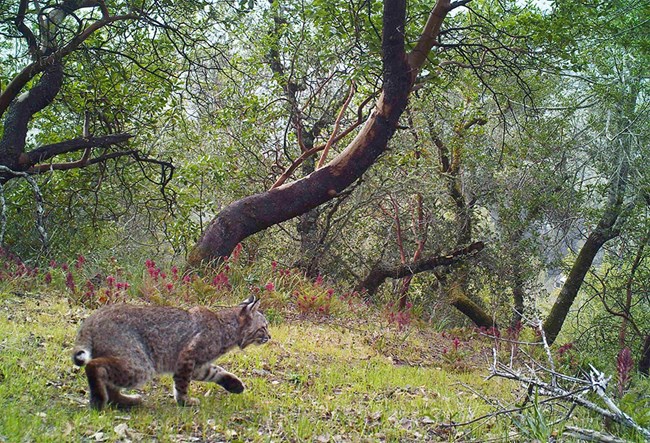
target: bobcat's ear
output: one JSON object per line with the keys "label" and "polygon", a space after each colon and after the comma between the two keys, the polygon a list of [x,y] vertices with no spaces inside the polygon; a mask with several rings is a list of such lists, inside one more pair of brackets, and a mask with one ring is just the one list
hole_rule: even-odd
{"label": "bobcat's ear", "polygon": [[240,315],[249,315],[256,311],[258,309],[260,300],[253,295],[251,295],[248,299],[241,303],[242,309]]}
{"label": "bobcat's ear", "polygon": [[251,294],[251,296],[247,299],[240,303],[240,306],[246,306],[251,304],[255,302],[256,300],[256,299],[255,295]]}

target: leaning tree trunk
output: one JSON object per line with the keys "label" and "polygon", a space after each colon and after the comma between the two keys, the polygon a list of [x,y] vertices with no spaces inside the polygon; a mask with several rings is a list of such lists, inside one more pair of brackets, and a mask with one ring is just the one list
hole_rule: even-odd
{"label": "leaning tree trunk", "polygon": [[548,316],[544,322],[543,327],[548,343],[552,344],[556,339],[575,300],[586,275],[599,251],[606,242],[618,236],[620,232],[620,225],[623,202],[626,187],[627,171],[627,160],[623,159],[621,166],[611,185],[608,198],[608,202],[602,217],[594,231],[590,234],[578,254],[567,278]]}
{"label": "leaning tree trunk", "polygon": [[[237,201],[224,208],[207,227],[188,257],[188,265],[194,266],[230,255],[236,244],[247,237],[276,224],[300,215],[332,199],[363,175],[387,148],[388,142],[395,131],[400,117],[404,110],[416,76],[436,41],[442,22],[447,14],[453,7],[449,0],[438,0],[433,8],[423,32],[412,52],[407,55],[404,45],[404,36],[406,4],[404,0],[386,0],[384,4],[382,37],[383,89],[373,111],[361,130],[348,146],[328,164],[302,179]],[[459,6],[467,2],[458,2]]]}
{"label": "leaning tree trunk", "polygon": [[478,327],[488,328],[497,326],[495,319],[486,312],[485,309],[471,299],[467,294],[465,289],[466,285],[465,278],[456,274],[452,283],[447,283],[441,286],[445,292],[450,303],[454,307],[466,316]]}

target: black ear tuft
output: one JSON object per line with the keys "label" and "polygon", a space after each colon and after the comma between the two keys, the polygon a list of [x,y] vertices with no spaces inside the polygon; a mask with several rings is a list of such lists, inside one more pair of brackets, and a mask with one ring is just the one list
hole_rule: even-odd
{"label": "black ear tuft", "polygon": [[240,303],[240,306],[244,306],[251,305],[256,302],[257,299],[256,299],[255,295],[252,294],[249,298],[244,301]]}

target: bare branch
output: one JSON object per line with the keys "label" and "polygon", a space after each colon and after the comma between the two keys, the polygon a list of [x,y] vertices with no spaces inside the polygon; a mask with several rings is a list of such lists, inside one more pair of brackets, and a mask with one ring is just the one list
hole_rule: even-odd
{"label": "bare branch", "polygon": [[[276,181],[270,189],[273,189],[281,186],[306,159],[314,155],[325,148],[325,144],[314,147],[304,152],[295,160],[292,163],[282,174]],[[363,123],[363,108],[376,96],[373,94],[361,103],[358,109],[357,114],[358,117],[356,121],[337,136],[332,139],[332,144],[336,143],[349,134],[360,125]]]}
{"label": "bare branch", "polygon": [[468,257],[479,253],[484,247],[484,243],[479,241],[473,243],[466,247],[456,250],[444,255],[425,258],[412,262],[389,267],[383,266],[379,266],[372,270],[364,280],[358,284],[356,291],[360,291],[364,289],[370,294],[374,294],[382,283],[388,278],[392,278],[397,279],[423,272],[433,270],[438,267],[452,265]]}
{"label": "bare branch", "polygon": [[354,81],[352,81],[349,94],[340,111],[336,119],[332,133],[324,147],[319,161],[316,167],[317,170],[322,167],[325,163],[330,147],[331,147],[340,127],[340,122],[344,114],[347,109],[352,98],[356,90]]}

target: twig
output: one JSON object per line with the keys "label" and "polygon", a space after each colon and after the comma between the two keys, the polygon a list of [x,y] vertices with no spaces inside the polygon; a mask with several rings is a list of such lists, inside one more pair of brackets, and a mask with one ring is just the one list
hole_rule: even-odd
{"label": "twig", "polygon": [[[640,426],[629,416],[620,410],[614,402],[606,395],[605,390],[608,382],[611,377],[607,377],[601,372],[592,367],[589,376],[589,380],[584,382],[590,386],[585,386],[577,390],[570,392],[558,386],[537,379],[526,377],[506,368],[502,370],[497,369],[497,364],[493,364],[489,378],[495,376],[518,381],[530,386],[534,386],[539,388],[544,392],[557,396],[557,398],[565,398],[578,405],[582,406],[616,422],[632,428],[646,437],[650,439],[650,430],[644,428]],[[591,389],[604,401],[608,409],[605,409],[575,394]]]}
{"label": "twig", "polygon": [[580,440],[596,442],[607,443],[625,443],[628,441],[610,435],[601,433],[594,430],[578,428],[573,426],[566,426],[565,431],[563,435],[575,438]]}

